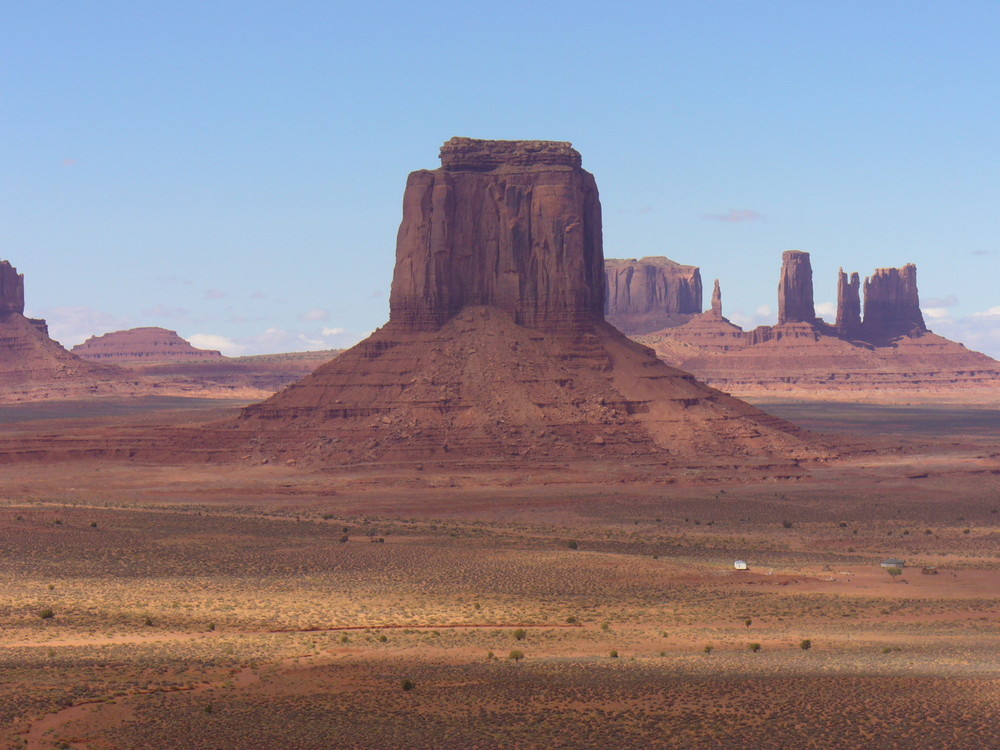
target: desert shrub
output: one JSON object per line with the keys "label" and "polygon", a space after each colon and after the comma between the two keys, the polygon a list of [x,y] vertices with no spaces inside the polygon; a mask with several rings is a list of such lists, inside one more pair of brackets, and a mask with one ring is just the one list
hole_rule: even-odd
{"label": "desert shrub", "polygon": [[51,608],[42,609],[38,614],[39,617],[44,620],[46,619],[50,619],[54,617],[54,612]]}
{"label": "desert shrub", "polygon": [[481,610],[481,604],[477,602],[473,605],[475,610]]}
{"label": "desert shrub", "polygon": [[47,587],[50,592],[56,588],[55,584],[50,583]]}
{"label": "desert shrub", "polygon": [[606,621],[600,625],[602,631],[608,631],[610,628],[610,622]]}
{"label": "desert shrub", "polygon": [[609,655],[611,659],[612,658],[615,659],[619,658],[619,655],[617,650],[611,650]]}
{"label": "desert shrub", "polygon": [[214,631],[216,630],[216,626],[214,622],[210,622],[207,627],[208,631]]}
{"label": "desert shrub", "polygon": [[207,704],[203,707],[203,711],[208,714],[211,714],[213,711],[213,707],[211,703]]}
{"label": "desert shrub", "polygon": [[848,524],[845,522],[840,522],[839,525],[840,528],[847,528]]}
{"label": "desert shrub", "polygon": [[761,650],[761,644],[756,642],[748,644],[748,648],[750,651],[755,653]]}
{"label": "desert shrub", "polygon": [[579,548],[578,547],[578,542],[575,540],[572,540],[568,541],[566,546],[570,549],[574,550]]}
{"label": "desert shrub", "polygon": [[402,679],[401,686],[404,691],[408,691],[412,690],[415,686],[415,684],[412,680],[408,679]]}
{"label": "desert shrub", "polygon": [[782,526],[787,529],[793,528],[794,523],[788,520],[784,520],[782,523]]}
{"label": "desert shrub", "polygon": [[799,644],[800,649],[805,650],[809,650],[812,646],[812,641],[809,639],[802,639]]}
{"label": "desert shrub", "polygon": [[487,656],[486,655],[487,660],[495,660],[496,658],[494,652],[490,651],[488,651]]}
{"label": "desert shrub", "polygon": [[92,528],[96,528],[98,527],[98,523],[95,521],[94,521],[90,523],[90,527]]}
{"label": "desert shrub", "polygon": [[516,662],[524,658],[524,654],[522,650],[510,650],[509,657],[510,659]]}
{"label": "desert shrub", "polygon": [[388,639],[386,635],[385,634],[381,634],[378,639],[379,642],[384,643],[388,641]]}
{"label": "desert shrub", "polygon": [[567,617],[565,621],[568,624],[573,624],[577,623],[577,619],[576,617],[571,615],[572,616]]}
{"label": "desert shrub", "polygon": [[752,625],[752,619],[747,617],[744,621],[745,626],[748,628]]}
{"label": "desert shrub", "polygon": [[705,654],[711,654],[714,649],[714,647],[710,644],[708,644],[704,646],[703,651]]}
{"label": "desert shrub", "polygon": [[349,643],[350,639],[346,634],[342,634],[340,637],[340,643],[345,644]]}
{"label": "desert shrub", "polygon": [[144,620],[144,625],[148,627],[153,626],[153,621],[151,617],[147,616]]}
{"label": "desert shrub", "polygon": [[522,628],[519,628],[513,631],[513,635],[514,639],[520,641],[525,639],[527,634],[526,630]]}
{"label": "desert shrub", "polygon": [[341,542],[339,543],[344,543],[348,542],[350,538],[348,534],[344,534],[344,535],[340,537],[339,541]]}

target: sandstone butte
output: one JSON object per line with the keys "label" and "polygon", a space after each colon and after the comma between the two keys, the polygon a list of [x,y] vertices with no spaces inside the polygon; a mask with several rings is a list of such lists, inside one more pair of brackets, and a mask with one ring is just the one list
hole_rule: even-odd
{"label": "sandstone butte", "polygon": [[664,257],[645,257],[640,260],[605,259],[605,319],[627,335],[643,334],[683,324],[702,311],[702,282],[699,267],[682,265]]}
{"label": "sandstone butte", "polygon": [[812,273],[808,252],[792,251],[784,253],[778,289],[779,324],[744,331],[722,316],[721,291],[713,301],[713,310],[694,317],[684,325],[637,337],[638,341],[654,348],[663,361],[690,371],[708,383],[735,394],[754,397],[781,396],[866,400],[925,397],[996,401],[1000,394],[1000,362],[928,331],[920,311],[915,265],[876,269],[864,283],[863,318],[859,274],[837,273],[838,309],[836,321],[832,326],[816,316],[813,304]]}
{"label": "sandstone butte", "polygon": [[81,344],[74,346],[71,351],[75,355],[89,360],[115,363],[165,361],[222,359],[221,351],[197,349],[174,331],[157,327],[140,327],[91,337]]}
{"label": "sandstone butte", "polygon": [[652,350],[635,343],[604,320],[605,283],[600,204],[595,178],[581,167],[581,156],[567,142],[495,141],[453,138],[441,148],[441,168],[411,172],[406,184],[391,292],[389,322],[362,342],[268,400],[245,408],[238,419],[201,431],[202,449],[225,444],[243,453],[244,460],[346,463],[473,459],[477,461],[566,457],[770,456],[815,455],[810,439],[794,427],[658,361]]}

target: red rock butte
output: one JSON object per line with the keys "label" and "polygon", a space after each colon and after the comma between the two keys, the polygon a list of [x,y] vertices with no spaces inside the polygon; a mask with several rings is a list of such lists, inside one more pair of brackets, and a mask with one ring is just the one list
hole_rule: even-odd
{"label": "red rock butte", "polygon": [[245,460],[344,463],[471,459],[478,461],[560,457],[691,456],[783,456],[813,454],[808,439],[792,426],[658,361],[651,350],[633,342],[604,320],[604,274],[600,202],[594,177],[581,168],[581,157],[567,142],[493,141],[453,138],[441,148],[441,168],[414,172],[407,178],[392,287],[389,322],[367,339],[267,401],[246,408],[236,422],[218,425],[210,440],[220,440],[243,452]]}
{"label": "red rock butte", "polygon": [[697,266],[682,265],[664,257],[647,257],[640,259],[605,259],[605,318],[626,335],[641,334],[683,324],[701,312],[703,291],[700,270]]}

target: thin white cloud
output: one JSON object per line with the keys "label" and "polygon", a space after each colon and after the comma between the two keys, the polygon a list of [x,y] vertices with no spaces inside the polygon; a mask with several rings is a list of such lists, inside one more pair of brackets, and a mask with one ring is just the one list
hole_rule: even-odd
{"label": "thin white cloud", "polygon": [[346,329],[339,327],[335,328],[322,328],[322,335],[326,337],[334,336],[338,336],[346,333]]}
{"label": "thin white cloud", "polygon": [[83,343],[87,338],[113,331],[126,329],[136,325],[130,319],[114,315],[98,309],[84,306],[58,306],[28,313],[29,317],[41,317],[47,321],[50,336],[67,348]]}
{"label": "thin white cloud", "polygon": [[721,214],[703,214],[702,218],[709,220],[727,223],[741,223],[761,221],[765,220],[764,216],[758,212],[750,209],[730,209],[727,213]]}
{"label": "thin white cloud", "polygon": [[316,322],[329,320],[330,313],[327,309],[313,308],[299,315],[298,320],[305,322]]}
{"label": "thin white cloud", "polygon": [[[1000,359],[1000,306],[995,306],[983,311],[977,312],[970,315],[954,319],[948,317],[932,318],[930,326],[935,333],[963,344],[969,348],[986,354],[994,358]],[[924,310],[925,315],[929,311]]]}
{"label": "thin white cloud", "polygon": [[238,356],[245,353],[247,347],[221,335],[197,333],[188,337],[188,341],[195,347],[201,349],[217,350],[226,356]]}
{"label": "thin white cloud", "polygon": [[823,302],[815,304],[815,311],[818,316],[822,317],[826,316],[836,319],[837,309],[836,303],[832,302]]}

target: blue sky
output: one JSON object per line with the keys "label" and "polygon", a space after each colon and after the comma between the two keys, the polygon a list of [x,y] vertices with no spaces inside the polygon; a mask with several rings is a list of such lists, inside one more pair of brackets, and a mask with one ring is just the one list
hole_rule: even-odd
{"label": "blue sky", "polygon": [[353,343],[385,321],[403,187],[408,171],[436,167],[439,144],[453,136],[570,140],[601,188],[607,257],[661,255],[701,267],[706,286],[721,278],[726,315],[745,327],[774,321],[780,255],[790,248],[812,253],[817,303],[834,303],[837,268],[868,274],[875,268],[916,262],[923,307],[933,330],[1000,357],[1000,53],[1000,4],[993,2],[661,2],[657,3],[511,2],[488,6],[456,2],[78,2],[34,0],[0,3],[0,254],[26,275],[28,312],[48,318],[54,336],[68,346],[109,330],[153,324],[232,354],[338,347]]}

